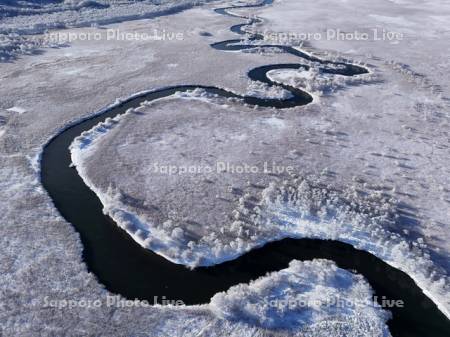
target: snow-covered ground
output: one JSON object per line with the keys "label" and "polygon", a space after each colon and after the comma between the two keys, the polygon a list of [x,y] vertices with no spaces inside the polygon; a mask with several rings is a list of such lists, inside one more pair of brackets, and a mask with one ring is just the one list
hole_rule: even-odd
{"label": "snow-covered ground", "polygon": [[[389,313],[373,305],[370,287],[361,275],[357,275],[336,267],[334,263],[327,260],[317,260],[302,262],[293,260],[287,269],[272,273],[248,284],[241,284],[233,287],[225,292],[216,294],[211,300],[210,308],[217,316],[230,321],[239,322],[243,321],[255,326],[270,328],[282,328],[301,329],[303,335],[324,335],[332,333],[342,336],[352,336],[356,333],[371,336],[391,336],[381,320],[389,317]],[[342,310],[346,305],[348,310]],[[348,301],[353,303],[344,304]]]}
{"label": "snow-covered ground", "polygon": [[50,29],[69,27],[76,27],[95,26],[135,19],[153,17],[177,12],[208,1],[194,0],[127,0],[123,1],[113,0],[49,0],[43,1],[23,0],[10,0],[0,2],[0,61],[5,61],[16,58],[18,55],[38,53],[42,48],[58,46],[53,41],[49,41],[45,36],[35,35],[44,33]]}
{"label": "snow-covered ground", "polygon": [[[321,38],[310,37],[308,44],[321,49],[328,55],[335,55],[336,51],[371,64],[379,82],[369,86],[358,86],[340,93],[336,100],[321,96],[322,110],[329,115],[323,117],[323,132],[333,132],[345,142],[353,138],[354,145],[343,143],[338,154],[341,160],[322,158],[320,164],[332,171],[341,172],[347,170],[358,180],[365,180],[367,187],[391,194],[413,208],[410,213],[411,222],[405,222],[406,237],[413,239],[422,236],[436,254],[435,258],[449,271],[449,234],[450,184],[448,164],[449,152],[449,137],[448,130],[450,85],[447,74],[449,66],[450,34],[444,23],[450,15],[450,6],[448,2],[437,3],[433,1],[382,1],[375,4],[368,1],[338,1],[333,4],[333,11],[329,10],[325,1],[318,1],[313,4],[302,4],[302,10],[295,11],[298,5],[293,1],[284,0],[272,11],[264,9],[257,10],[267,21],[262,30],[269,38],[275,32],[282,32],[298,36],[319,33]],[[273,79],[306,87],[311,82],[324,83],[323,75],[285,70],[270,74]],[[338,30],[353,33],[347,38],[333,38],[332,32]],[[380,40],[382,32],[401,34],[399,38]],[[369,40],[356,40],[357,33],[368,33]],[[338,124],[334,122],[333,115],[343,113],[344,119]],[[321,85],[307,89],[323,92]],[[350,175],[340,175],[338,179],[348,179]],[[352,15],[337,15],[333,13],[347,13]],[[305,81],[305,77],[314,79],[314,81]],[[359,148],[356,154],[355,144]],[[370,130],[363,126],[370,125]]]}
{"label": "snow-covered ground", "polygon": [[[184,263],[200,262],[213,247],[221,248],[214,260],[240,253],[263,241],[287,235],[325,237],[349,241],[408,271],[436,300],[444,311],[448,307],[449,215],[450,205],[448,123],[448,30],[443,28],[450,15],[445,3],[348,1],[336,2],[332,9],[322,1],[308,2],[285,0],[257,12],[269,22],[263,27],[273,31],[323,31],[328,28],[357,29],[377,24],[388,30],[402,30],[408,38],[395,42],[310,41],[311,48],[329,49],[328,56],[338,51],[371,65],[370,83],[327,82],[322,74],[280,71],[270,75],[277,80],[296,83],[315,92],[315,104],[279,113],[266,109],[253,109],[231,102],[184,97],[160,100],[142,108],[143,115],[122,117],[116,127],[74,157],[78,168],[105,201],[110,212],[122,205],[147,221],[175,217],[156,237],[171,240],[173,250],[163,254],[175,260],[193,247],[195,259],[188,255]],[[322,283],[328,290],[361,299],[370,297],[370,289],[361,278],[334,267],[330,262],[293,263],[288,269],[215,296],[208,307],[78,307],[63,310],[45,307],[46,299],[104,299],[108,294],[81,261],[82,246],[74,229],[61,218],[40,185],[35,164],[43,145],[66,125],[101,110],[116,100],[144,90],[178,84],[199,84],[220,86],[234,91],[261,94],[259,85],[249,84],[245,72],[262,64],[298,62],[297,58],[283,54],[227,53],[214,50],[208,44],[236,37],[227,28],[241,21],[215,14],[208,6],[168,16],[107,26],[126,32],[144,32],[155,29],[184,34],[182,40],[116,41],[77,41],[57,49],[44,49],[40,55],[23,56],[13,62],[0,64],[0,103],[1,201],[0,322],[4,335],[75,335],[224,336],[263,336],[271,333],[270,329],[292,318],[309,316],[305,308],[278,313],[263,311],[261,296],[271,296],[274,283],[300,294],[304,291],[288,282],[311,282],[301,279],[303,271],[352,280],[348,289],[340,289],[334,281]],[[250,189],[241,175],[232,175],[229,181],[219,181],[212,189],[198,193],[218,193],[220,197],[208,200],[199,195],[200,204],[181,198],[152,200],[169,209],[169,201],[174,199],[175,213],[150,214],[117,197],[119,189],[140,200],[151,200],[122,178],[142,177],[150,191],[156,181],[149,175],[151,155],[162,155],[154,145],[167,149],[167,157],[179,161],[184,149],[174,149],[174,145],[187,145],[187,156],[195,154],[195,145],[186,141],[202,135],[216,141],[200,150],[214,154],[225,144],[239,146],[220,154],[234,160],[241,155],[252,164],[273,154],[283,164],[293,162],[303,177],[325,184],[325,188],[291,177],[262,176],[266,189],[257,202],[246,193],[239,197],[240,189]],[[386,334],[386,314],[370,307],[348,312],[343,324],[327,317],[326,310],[311,308],[315,325],[311,320],[276,334],[319,336],[325,335],[380,336]],[[191,224],[187,242],[182,212],[193,205],[196,219],[222,221],[224,234]],[[140,123],[138,119],[173,127],[178,133],[140,127],[130,133],[128,128]],[[190,126],[207,131],[204,121],[215,123],[218,134],[190,132]],[[186,181],[172,175],[174,189],[166,194],[173,197]],[[89,164],[108,164],[102,175],[89,173]],[[61,32],[105,32],[102,27],[68,29]],[[355,208],[343,209],[341,198],[353,199]],[[0,23],[18,28],[25,27],[7,17]],[[238,116],[249,123],[241,124],[232,138],[229,134],[236,126]],[[262,141],[248,145],[245,135],[255,135]],[[244,297],[249,298],[245,312],[239,312]],[[123,165],[111,158],[118,154],[124,158]],[[256,312],[262,325],[253,327]],[[279,145],[296,145],[290,152]],[[230,201],[217,209],[222,204],[221,194]],[[289,196],[290,204],[278,196]],[[268,226],[275,218],[279,226]],[[356,325],[363,315],[368,320]],[[130,155],[139,148],[139,156]],[[110,189],[106,181],[116,183]],[[298,143],[288,143],[290,136]],[[254,223],[247,227],[247,217]],[[199,120],[188,120],[194,114]],[[282,134],[287,129],[295,132]]]}
{"label": "snow-covered ground", "polygon": [[[271,109],[248,109],[224,103],[215,106],[201,102],[180,103],[180,98],[165,100],[137,109],[142,115],[138,118],[132,113],[92,130],[79,138],[72,148],[73,161],[86,182],[100,197],[107,212],[143,246],[159,253],[172,261],[193,266],[213,264],[233,258],[265,242],[288,236],[338,239],[369,251],[406,272],[448,313],[450,305],[446,296],[448,289],[449,240],[442,240],[442,234],[448,227],[449,196],[450,186],[448,179],[448,114],[446,98],[432,92],[435,88],[414,80],[414,75],[394,72],[391,65],[371,57],[371,74],[351,78],[321,74],[319,69],[273,71],[268,75],[274,80],[301,87],[315,94],[317,103],[311,106],[274,113]],[[340,195],[307,188],[285,172],[286,168],[293,168],[292,173],[301,176],[320,171],[322,177],[313,179],[346,190]],[[356,209],[369,209],[367,214],[345,208],[342,199],[351,197]],[[289,187],[275,192],[281,196],[289,195],[288,202],[276,195],[268,198],[268,194],[283,184]],[[246,165],[258,171],[239,173],[238,168]],[[368,206],[363,194],[369,194],[374,199]],[[264,165],[270,172],[276,167],[284,171],[266,174]],[[355,58],[364,59],[363,55],[355,53]]]}

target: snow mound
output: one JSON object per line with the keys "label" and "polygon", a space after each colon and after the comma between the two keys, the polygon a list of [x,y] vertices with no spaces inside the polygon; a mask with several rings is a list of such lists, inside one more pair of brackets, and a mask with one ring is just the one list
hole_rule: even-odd
{"label": "snow mound", "polygon": [[300,68],[297,70],[288,69],[272,70],[267,73],[268,78],[275,82],[282,83],[295,87],[304,89],[309,92],[313,93],[314,95],[321,96],[332,93],[340,89],[350,85],[354,85],[371,82],[377,79],[377,75],[373,73],[359,75],[357,76],[347,76],[325,73],[320,70],[320,65],[312,63],[308,63],[311,64],[310,69]]}
{"label": "snow mound", "polygon": [[338,331],[339,335],[352,336],[390,336],[386,323],[390,316],[389,312],[385,311],[375,304],[372,299],[372,289],[362,276],[337,267],[331,260],[317,260],[301,262],[294,259],[286,269],[271,273],[248,284],[240,284],[229,289],[228,291],[216,294],[211,300],[210,307],[213,313],[220,318],[232,321],[244,322],[249,324],[272,329],[289,329],[313,331],[315,336],[324,324],[328,333]]}
{"label": "snow mound", "polygon": [[249,81],[247,95],[249,96],[261,98],[280,99],[288,99],[293,97],[291,93],[281,87],[277,86],[270,86],[265,83],[257,81]]}

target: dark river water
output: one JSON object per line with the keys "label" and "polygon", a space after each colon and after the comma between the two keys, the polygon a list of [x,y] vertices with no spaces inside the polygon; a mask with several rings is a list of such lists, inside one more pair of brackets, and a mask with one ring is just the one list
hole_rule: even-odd
{"label": "dark river water", "polygon": [[[267,244],[234,260],[210,267],[200,267],[193,270],[171,262],[139,245],[110,218],[102,213],[102,205],[97,197],[85,184],[75,169],[70,167],[71,161],[69,147],[74,138],[107,118],[123,113],[131,107],[138,107],[141,102],[153,100],[171,95],[178,91],[192,90],[200,87],[211,93],[226,97],[236,97],[249,104],[268,107],[283,108],[305,105],[312,101],[312,97],[304,91],[285,85],[280,85],[292,93],[292,98],[281,100],[240,96],[218,88],[193,85],[166,88],[128,100],[102,114],[74,125],[55,137],[44,149],[41,165],[42,183],[62,216],[76,228],[80,235],[84,248],[83,257],[89,269],[108,290],[130,299],[138,298],[153,303],[155,299],[181,300],[186,304],[206,304],[215,293],[226,290],[239,283],[247,283],[269,272],[286,268],[292,259],[309,260],[316,258],[324,258],[334,261],[338,266],[364,275],[374,290],[377,297],[403,301],[404,308],[392,307],[393,319],[388,322],[392,336],[413,336],[450,337],[450,322],[421,290],[409,276],[367,252],[358,250],[347,244],[335,241],[304,239],[287,239]],[[311,61],[319,62],[323,72],[352,76],[368,72],[364,68],[349,64],[328,62],[317,59],[288,46],[277,46],[283,51]],[[295,69],[308,66],[299,64],[276,64],[255,68],[248,73],[249,78],[274,85],[266,76],[267,72],[274,69]],[[255,47],[243,44],[236,46],[240,39],[216,43],[211,47],[225,51],[247,49]],[[244,33],[245,24],[233,26],[232,30],[240,35]],[[228,15],[227,8],[215,10],[220,14]],[[251,40],[261,39],[260,35],[252,35]]]}

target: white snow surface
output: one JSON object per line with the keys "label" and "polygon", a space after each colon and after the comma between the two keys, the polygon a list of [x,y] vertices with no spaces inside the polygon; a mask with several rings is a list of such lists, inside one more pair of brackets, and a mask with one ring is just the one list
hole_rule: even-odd
{"label": "white snow surface", "polygon": [[[133,32],[162,27],[174,31],[183,31],[186,38],[182,41],[75,42],[61,49],[49,49],[33,56],[23,56],[14,61],[0,64],[0,154],[1,158],[0,173],[1,215],[0,238],[2,250],[0,257],[0,332],[6,336],[84,336],[89,335],[126,336],[266,336],[271,333],[280,336],[300,336],[299,330],[275,331],[217,317],[208,306],[178,307],[86,307],[82,305],[67,310],[49,306],[48,301],[76,301],[82,303],[98,300],[104,302],[110,294],[87,269],[82,259],[82,246],[78,235],[72,226],[62,219],[39,183],[39,159],[43,144],[70,124],[102,111],[112,103],[150,89],[182,83],[195,83],[221,86],[236,92],[248,92],[248,83],[245,74],[250,68],[268,63],[266,58],[260,54],[245,55],[237,54],[231,59],[228,54],[212,50],[208,43],[233,38],[227,27],[240,21],[215,14],[210,8],[194,9],[171,16],[123,23],[113,26],[127,32]],[[99,29],[94,27],[63,31],[93,32]],[[279,54],[278,60],[291,63],[295,58]],[[339,324],[331,323],[335,330],[339,332]],[[380,314],[380,324],[384,324],[385,316]],[[212,37],[199,32],[214,32]]]}
{"label": "white snow surface", "polygon": [[37,35],[56,29],[107,25],[113,23],[153,17],[175,13],[195,6],[205,4],[209,0],[143,0],[139,1],[131,0],[122,1],[114,0],[70,0],[58,1],[54,0],[38,1],[29,0],[21,1],[0,1],[0,62],[8,61],[22,55],[32,55],[38,53],[45,48],[57,47],[65,44],[53,41],[46,36]]}
{"label": "white snow surface", "polygon": [[[394,199],[375,192],[366,197],[353,187],[341,192],[333,192],[333,186],[319,187],[307,180],[293,176],[282,176],[272,179],[260,174],[223,174],[219,172],[169,175],[153,170],[154,165],[165,167],[173,165],[179,169],[207,165],[214,167],[214,163],[194,160],[210,156],[219,162],[244,163],[251,165],[272,160],[283,164],[296,168],[304,158],[293,159],[284,157],[294,152],[303,137],[290,136],[287,144],[283,139],[297,123],[298,113],[285,113],[283,117],[266,115],[263,111],[230,107],[218,102],[209,104],[206,96],[199,92],[191,95],[184,94],[150,103],[145,103],[139,108],[100,124],[76,138],[71,147],[72,160],[87,185],[96,192],[104,206],[104,212],[109,215],[140,244],[174,262],[190,266],[211,265],[232,259],[267,242],[287,237],[332,239],[349,243],[357,248],[368,251],[411,276],[447,315],[450,305],[446,295],[449,291],[449,281],[445,270],[434,265],[422,238],[415,242],[405,239],[395,231],[397,224]],[[250,121],[259,115],[261,119],[256,131]],[[262,151],[268,155],[254,159],[252,154]],[[260,185],[263,192],[253,192],[252,185]],[[175,112],[180,105],[186,107],[179,113]],[[199,101],[181,103],[179,99]],[[229,200],[231,204],[223,205],[222,199]],[[266,145],[271,143],[278,153]],[[234,191],[243,191],[233,198]],[[139,169],[129,170],[130,164]],[[158,208],[157,214],[148,210]],[[153,131],[148,125],[155,125]]]}
{"label": "white snow surface", "polygon": [[[322,189],[304,179],[296,178],[267,187],[257,213],[251,215],[257,223],[267,227],[270,217],[280,221],[275,229],[282,236],[328,237],[349,242],[360,248],[368,250],[410,274],[448,316],[449,226],[448,218],[450,201],[448,135],[448,30],[442,28],[450,21],[448,5],[443,1],[336,1],[332,9],[325,1],[304,2],[284,0],[267,9],[257,10],[273,31],[315,31],[335,27],[350,30],[376,21],[388,29],[401,29],[408,34],[407,40],[399,43],[311,42],[308,51],[319,54],[318,48],[328,50],[322,55],[332,57],[341,53],[370,64],[381,80],[370,85],[344,86],[345,90],[323,95],[313,105],[293,110],[304,119],[294,127],[305,136],[290,155],[303,157],[304,172],[321,172]],[[221,336],[293,336],[298,335],[319,336],[340,335],[339,324],[326,321],[323,328],[306,333],[296,330],[274,332],[267,328],[251,326],[246,322],[257,309],[252,303],[239,321],[235,309],[242,299],[234,297],[236,289],[242,289],[252,299],[272,290],[264,281],[271,278],[286,281],[288,274],[297,281],[300,265],[295,261],[290,268],[255,282],[259,289],[252,285],[241,285],[231,289],[228,296],[219,293],[210,306],[172,308],[76,308],[64,311],[44,306],[45,299],[102,299],[109,294],[87,270],[82,260],[82,248],[78,233],[61,218],[39,182],[38,160],[43,144],[68,125],[102,110],[117,98],[129,97],[137,92],[180,83],[195,83],[220,86],[238,92],[247,92],[248,88],[245,72],[253,67],[269,63],[299,62],[297,58],[281,54],[271,55],[272,59],[253,53],[223,53],[210,50],[209,43],[236,37],[227,28],[241,21],[217,16],[207,7],[156,19],[122,23],[114,26],[132,32],[155,27],[187,31],[186,41],[178,43],[153,42],[99,43],[93,44],[78,42],[59,49],[45,49],[42,54],[21,57],[13,62],[0,64],[0,176],[1,214],[0,237],[2,252],[0,256],[0,330],[6,336],[64,335]],[[19,32],[52,26],[50,16],[33,15],[32,19],[25,17],[0,19],[1,29]],[[383,336],[385,313],[374,319],[354,336]],[[391,196],[406,205],[399,216],[411,218],[411,223],[391,222]],[[10,33],[6,48],[34,50],[34,45],[26,46],[29,40],[20,34]],[[366,205],[369,211],[353,213],[338,201],[353,195],[358,205]],[[95,8],[86,6],[88,17],[77,11],[72,22],[92,23],[90,10]],[[278,127],[287,123],[279,116],[270,116],[261,125]],[[319,262],[330,266],[321,271],[331,275],[349,276],[328,262]],[[252,244],[232,247],[228,252],[235,255],[256,244],[261,237],[256,237]],[[296,81],[298,74],[284,73],[280,81]],[[336,186],[351,186],[345,191],[331,192]],[[283,201],[282,195],[296,197],[288,202]],[[232,102],[218,102],[225,108],[232,106]],[[99,29],[94,27],[77,30],[87,32]],[[369,296],[367,288],[357,296]],[[370,193],[369,201],[362,198],[365,193]],[[135,12],[122,18],[137,17]],[[198,32],[212,32],[210,37]],[[393,20],[393,13],[402,18]],[[368,307],[364,312],[375,313]]]}
{"label": "white snow surface", "polygon": [[249,89],[246,95],[251,96],[262,98],[283,99],[287,99],[293,96],[289,91],[277,86],[270,86],[262,82],[249,81]]}
{"label": "white snow surface", "polygon": [[116,0],[80,0],[58,1],[53,0],[41,1],[32,1],[2,1],[0,4],[0,33],[6,34],[10,33],[25,34],[33,34],[42,33],[47,29],[88,26],[92,24],[99,25],[122,21],[142,18],[164,14],[168,14],[188,8],[194,5],[205,3],[207,1],[171,0],[118,1]]}
{"label": "white snow surface", "polygon": [[373,302],[370,285],[361,276],[339,268],[333,262],[326,260],[315,260],[302,262],[293,260],[287,268],[267,275],[249,283],[236,285],[225,292],[216,294],[211,300],[210,308],[217,316],[230,321],[243,321],[250,325],[282,329],[300,329],[303,335],[308,336],[312,334],[319,336],[333,334],[341,336],[390,336],[389,331],[383,321],[390,318],[389,312],[383,310]]}
{"label": "white snow surface", "polygon": [[356,85],[376,80],[378,76],[373,73],[350,77],[339,75],[334,75],[322,72],[317,64],[313,64],[307,71],[304,67],[297,70],[287,69],[272,70],[267,73],[268,78],[275,82],[280,83],[287,84],[294,87],[301,88],[314,95],[317,100],[322,96],[331,94],[351,85]]}

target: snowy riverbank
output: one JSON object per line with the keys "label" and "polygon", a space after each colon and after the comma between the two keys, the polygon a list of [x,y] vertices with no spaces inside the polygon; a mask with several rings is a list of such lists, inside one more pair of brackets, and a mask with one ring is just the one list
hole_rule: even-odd
{"label": "snowy riverbank", "polygon": [[[45,49],[33,56],[26,55],[0,65],[0,175],[1,216],[0,237],[2,252],[0,259],[0,328],[4,335],[50,335],[237,336],[322,336],[337,335],[378,337],[386,335],[387,313],[370,307],[357,311],[338,312],[344,321],[331,319],[317,307],[277,312],[262,311],[265,295],[272,296],[274,281],[294,290],[293,296],[305,294],[305,289],[294,288],[292,282],[309,282],[317,276],[317,282],[331,293],[341,293],[361,299],[370,297],[371,290],[360,276],[350,274],[325,261],[302,263],[294,262],[291,267],[247,285],[241,285],[215,297],[210,305],[190,307],[76,307],[64,310],[46,306],[46,299],[95,301],[111,295],[87,269],[82,259],[83,248],[73,227],[62,219],[40,184],[36,161],[46,143],[68,125],[101,111],[119,98],[123,99],[139,92],[184,83],[220,86],[236,92],[259,92],[259,88],[249,85],[246,74],[251,68],[271,63],[295,63],[298,58],[278,53],[228,53],[212,50],[210,43],[235,38],[229,27],[242,21],[215,14],[208,5],[169,16],[112,24],[107,27],[131,33],[163,28],[172,32],[184,32],[182,41],[77,41],[61,48]],[[308,51],[318,53],[321,48],[332,58],[338,51],[348,57],[370,63],[379,80],[368,83],[340,83],[330,94],[319,85],[315,104],[283,113],[251,109],[232,102],[211,103],[179,97],[171,105],[166,101],[156,102],[150,107],[166,117],[184,113],[202,114],[206,121],[213,111],[231,118],[233,113],[251,115],[254,121],[241,127],[278,138],[283,127],[295,130],[296,148],[287,154],[273,146],[268,152],[283,156],[282,160],[297,160],[305,176],[319,176],[322,190],[298,180],[295,188],[282,182],[267,189],[256,218],[259,234],[237,227],[225,232],[219,243],[233,243],[229,248],[219,245],[215,256],[213,238],[200,232],[214,258],[241,252],[278,235],[290,236],[329,237],[346,241],[368,250],[416,276],[416,280],[446,311],[448,307],[449,229],[448,96],[447,32],[438,26],[449,22],[450,11],[442,4],[407,1],[358,1],[337,2],[332,9],[321,2],[303,2],[283,0],[270,8],[250,11],[266,18],[266,27],[272,31],[290,31],[294,27],[308,31],[323,30],[332,25],[348,30],[364,24],[367,18],[381,22],[388,30],[404,29],[408,34],[407,44],[341,43],[318,42]],[[141,164],[127,157],[140,146],[149,150],[158,141],[157,135],[128,132],[137,120],[126,117],[104,139],[116,133],[117,151],[130,168],[129,173]],[[104,164],[106,175],[86,173],[102,194],[108,190],[106,182],[132,176],[120,171],[112,151],[100,153],[108,147],[106,140],[89,159],[91,165]],[[344,209],[341,217],[326,217],[336,207],[343,207],[339,200],[353,195],[360,204],[365,205],[364,194],[372,195],[378,210],[370,207],[363,213]],[[316,73],[272,73],[277,80],[303,84],[305,78],[327,81]],[[313,314],[302,324],[297,321],[287,331],[271,330],[289,317]],[[65,28],[63,32],[100,32],[103,27]],[[2,29],[19,24],[14,18],[1,17]],[[37,16],[27,24],[26,16],[20,19],[24,29],[33,28]],[[241,211],[248,210],[248,200],[235,198]],[[349,19],[349,10],[356,8],[350,26],[344,26],[342,20]],[[291,203],[281,202],[276,195],[295,196]],[[260,326],[251,326],[255,313],[262,319]],[[333,277],[350,281],[344,290]],[[183,249],[167,252],[169,258],[181,253],[186,246],[178,245]],[[97,10],[109,10],[85,6],[86,16]],[[237,149],[244,155],[251,156],[245,144]],[[240,245],[240,235],[249,238],[250,245]],[[241,293],[250,299],[244,311]],[[394,206],[397,217],[389,218],[390,206]],[[317,297],[320,289],[316,288],[306,296]],[[258,143],[256,149],[270,148],[270,144]],[[208,211],[213,220],[226,218]],[[174,192],[171,201],[185,201]],[[402,14],[402,19],[390,18],[390,13]],[[277,218],[278,226],[269,227],[272,218]],[[85,15],[68,11],[77,20]],[[234,134],[234,142],[243,141],[240,134]],[[311,196],[312,204],[301,196]],[[239,191],[227,188],[226,193]],[[307,271],[311,278],[302,278]],[[135,8],[148,4],[136,3]]]}

